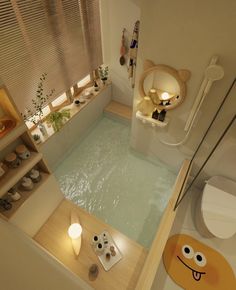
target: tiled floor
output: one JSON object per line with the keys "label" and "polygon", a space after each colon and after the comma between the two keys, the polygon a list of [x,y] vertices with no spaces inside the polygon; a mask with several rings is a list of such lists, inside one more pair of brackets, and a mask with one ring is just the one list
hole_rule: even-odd
{"label": "tiled floor", "polygon": [[[215,238],[208,239],[201,236],[197,230],[195,226],[193,218],[197,200],[201,193],[199,190],[195,189],[188,193],[188,194],[180,205],[178,210],[174,224],[171,231],[170,236],[181,233],[189,235],[216,250],[224,256],[227,260],[233,269],[236,276],[236,234],[231,238],[227,240],[222,240]],[[152,290],[178,290],[182,289],[171,280],[166,271],[164,267],[163,262],[161,262],[155,280],[153,284]]]}

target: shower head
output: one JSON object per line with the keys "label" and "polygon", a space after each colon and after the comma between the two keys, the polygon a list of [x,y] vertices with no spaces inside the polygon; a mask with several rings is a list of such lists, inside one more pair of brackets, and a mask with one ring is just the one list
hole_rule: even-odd
{"label": "shower head", "polygon": [[221,66],[213,64],[208,66],[205,71],[205,78],[207,79],[207,83],[203,93],[205,95],[207,95],[211,87],[213,82],[219,80],[223,78],[224,74],[224,70]]}
{"label": "shower head", "polygon": [[212,65],[211,65],[206,68],[205,72],[205,76],[208,80],[209,81],[214,81],[222,79],[224,75],[224,71],[222,67],[218,65],[214,65],[216,64]]}

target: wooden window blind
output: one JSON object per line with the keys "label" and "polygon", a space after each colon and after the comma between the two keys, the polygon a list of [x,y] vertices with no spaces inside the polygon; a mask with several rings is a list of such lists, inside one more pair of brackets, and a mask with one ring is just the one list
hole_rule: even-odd
{"label": "wooden window blind", "polygon": [[49,93],[51,89],[55,89],[55,92],[49,101],[60,95],[103,63],[102,62],[101,35],[100,29],[99,0],[0,0],[0,76],[5,84],[8,88],[20,111],[23,113],[26,107],[31,107],[31,99],[35,97],[37,86],[39,79],[43,73],[47,73],[47,78],[44,84],[45,93]]}

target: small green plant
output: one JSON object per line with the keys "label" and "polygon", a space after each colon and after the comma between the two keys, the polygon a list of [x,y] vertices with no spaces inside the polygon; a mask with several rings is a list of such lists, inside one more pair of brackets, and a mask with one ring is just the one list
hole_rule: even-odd
{"label": "small green plant", "polygon": [[70,110],[68,109],[63,109],[65,110],[52,112],[47,116],[46,121],[50,124],[51,124],[55,132],[59,131],[62,127],[64,123],[64,121],[70,118]]}
{"label": "small green plant", "polygon": [[43,108],[47,103],[48,99],[52,96],[55,91],[55,89],[52,89],[49,94],[44,95],[44,89],[43,85],[46,79],[47,73],[43,73],[40,78],[40,82],[38,84],[36,92],[36,96],[35,98],[31,100],[33,105],[33,109],[27,108],[26,109],[26,113],[24,114],[22,114],[24,121],[29,121],[35,124],[36,126],[41,120],[42,115],[43,117]]}
{"label": "small green plant", "polygon": [[103,68],[103,66],[99,66],[98,70],[100,78],[102,81],[106,81],[108,78],[108,73],[109,71],[108,66],[104,66]]}
{"label": "small green plant", "polygon": [[38,134],[34,134],[33,137],[34,141],[39,141],[40,139],[40,135]]}

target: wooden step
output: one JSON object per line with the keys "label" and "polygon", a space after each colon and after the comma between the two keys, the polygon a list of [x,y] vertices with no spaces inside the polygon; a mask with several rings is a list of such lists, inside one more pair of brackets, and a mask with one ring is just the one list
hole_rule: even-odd
{"label": "wooden step", "polygon": [[105,107],[104,112],[110,113],[126,119],[127,120],[131,120],[132,118],[132,108],[122,104],[115,101],[111,101],[108,105],[109,106]]}

